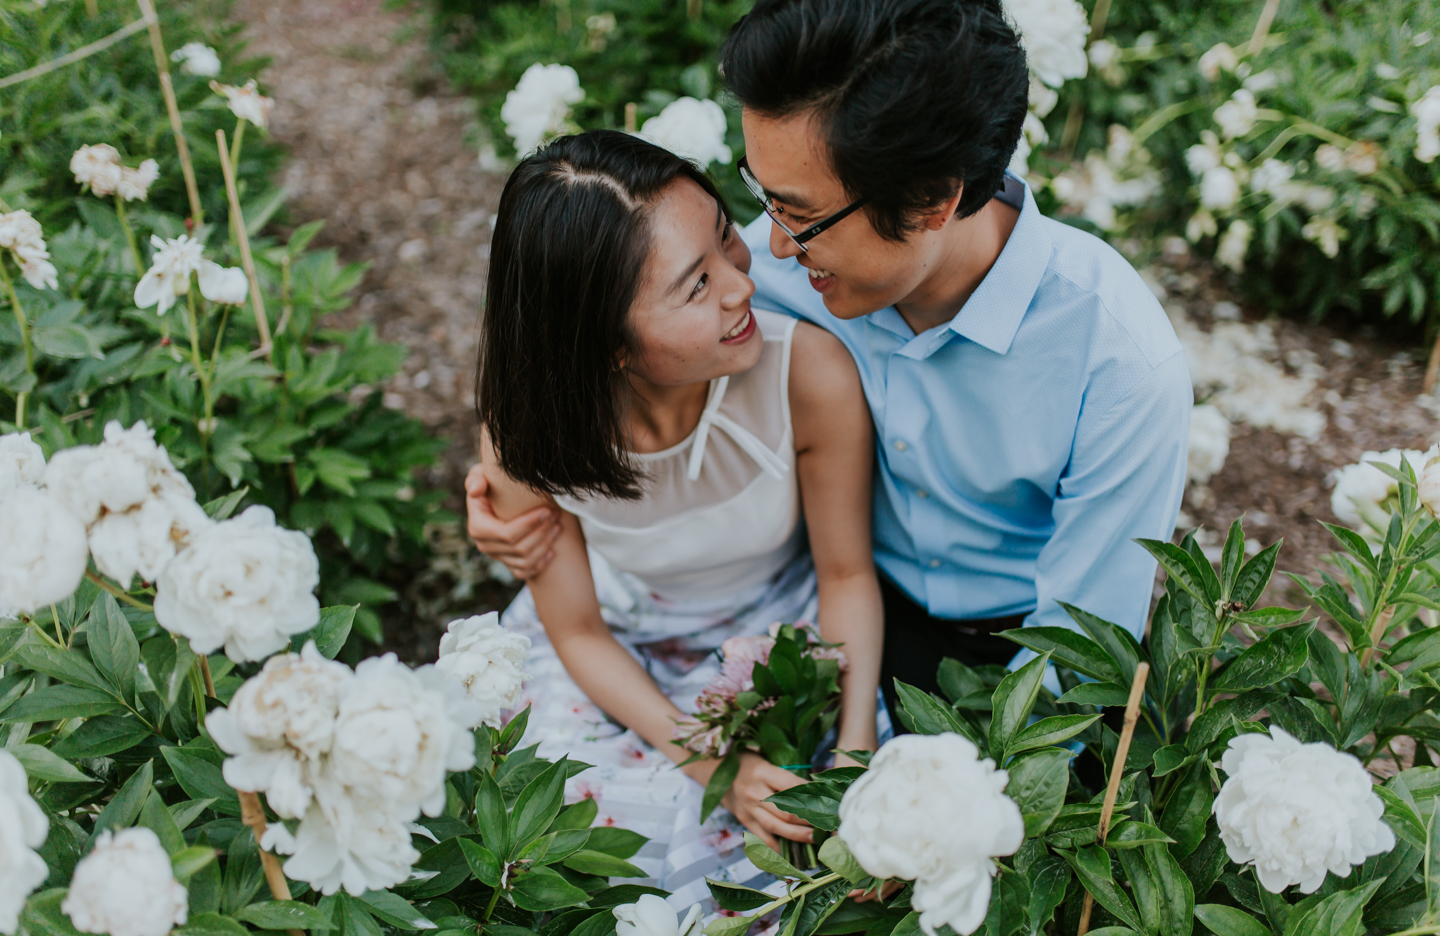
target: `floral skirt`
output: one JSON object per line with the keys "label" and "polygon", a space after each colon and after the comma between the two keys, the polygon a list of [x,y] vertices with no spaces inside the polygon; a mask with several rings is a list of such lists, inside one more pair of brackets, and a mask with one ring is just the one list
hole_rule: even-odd
{"label": "floral skirt", "polygon": [[[673,762],[634,733],[608,718],[571,679],[540,625],[528,588],[522,591],[503,615],[502,625],[532,638],[532,651],[525,666],[532,678],[525,685],[519,708],[531,707],[526,737],[540,743],[540,755],[553,759],[563,755],[595,766],[568,781],[567,802],[593,797],[598,807],[597,824],[622,826],[651,839],[631,861],[650,876],[645,880],[626,879],[615,883],[643,883],[672,891],[671,903],[680,911],[698,902],[712,908],[705,878],[763,888],[774,881],[744,857],[743,826],[721,807],[705,823],[698,822],[704,788],[674,767]],[[720,672],[717,649],[728,637],[765,633],[772,622],[815,621],[817,609],[815,574],[808,554],[801,554],[770,581],[723,600],[675,602],[653,594],[636,578],[616,571],[592,550],[589,556],[603,615],[616,638],[641,662],[664,693],[682,710],[693,713],[695,698]]]}

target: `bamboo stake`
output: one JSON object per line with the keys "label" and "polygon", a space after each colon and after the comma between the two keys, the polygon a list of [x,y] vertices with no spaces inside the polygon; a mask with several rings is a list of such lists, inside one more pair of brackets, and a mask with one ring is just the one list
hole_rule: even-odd
{"label": "bamboo stake", "polygon": [[[1143,698],[1144,688],[1150,667],[1148,663],[1140,662],[1137,666],[1126,706],[1124,722],[1112,766],[1099,820],[1097,840],[1103,849],[1107,837],[1129,748],[1138,722],[1140,705]],[[1084,936],[1088,931],[1093,905],[1093,897],[1087,889],[1076,936]]]}
{"label": "bamboo stake", "polygon": [[151,0],[136,0],[142,13],[149,22],[149,37],[166,106],[180,161],[193,221],[197,227],[203,223],[203,214],[193,166],[169,72],[168,63],[161,34],[157,15]]}
{"label": "bamboo stake", "polygon": [[635,133],[637,129],[637,106],[634,102],[630,102],[625,105],[624,112],[624,128],[626,132]]}
{"label": "bamboo stake", "polygon": [[261,342],[260,350],[273,364],[273,344],[260,288],[237,190],[234,169],[231,163],[223,129],[218,129],[216,133],[219,156],[224,177],[231,215],[242,260],[242,265],[249,281],[251,301]]}
{"label": "bamboo stake", "polygon": [[[258,793],[241,791],[238,794],[242,811],[242,824],[250,828],[256,841],[266,879],[273,896],[277,900],[291,900],[292,896],[278,859],[274,854],[259,846],[266,830],[266,822],[263,809],[260,804]],[[304,931],[297,929],[289,929],[288,936],[304,936]]]}
{"label": "bamboo stake", "polygon": [[1266,0],[1248,47],[1248,55],[1252,57],[1258,55],[1263,49],[1272,23],[1278,11],[1279,0]]}
{"label": "bamboo stake", "polygon": [[214,684],[210,667],[206,656],[202,655],[199,658],[199,666],[205,691],[208,697],[215,698],[216,694]]}

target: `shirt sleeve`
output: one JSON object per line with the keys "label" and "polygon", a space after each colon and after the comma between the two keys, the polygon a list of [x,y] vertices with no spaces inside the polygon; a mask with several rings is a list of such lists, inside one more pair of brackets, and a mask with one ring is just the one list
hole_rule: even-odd
{"label": "shirt sleeve", "polygon": [[1183,351],[1178,351],[1102,414],[1080,413],[1070,464],[1061,478],[1053,506],[1054,534],[1042,550],[1037,561],[1037,609],[1024,621],[1026,626],[1062,626],[1079,629],[1057,601],[1063,601],[1125,628],[1139,639],[1144,633],[1157,563],[1134,538],[1169,539],[1173,531],[1185,485],[1192,389]]}

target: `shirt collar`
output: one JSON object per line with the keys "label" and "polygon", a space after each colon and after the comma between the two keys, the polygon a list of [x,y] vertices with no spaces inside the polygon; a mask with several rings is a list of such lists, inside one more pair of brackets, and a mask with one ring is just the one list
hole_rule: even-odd
{"label": "shirt collar", "polygon": [[996,197],[1020,209],[1019,218],[997,260],[980,284],[948,326],[955,333],[1001,355],[1006,354],[1049,264],[1052,242],[1028,185],[1007,171],[1004,189]]}

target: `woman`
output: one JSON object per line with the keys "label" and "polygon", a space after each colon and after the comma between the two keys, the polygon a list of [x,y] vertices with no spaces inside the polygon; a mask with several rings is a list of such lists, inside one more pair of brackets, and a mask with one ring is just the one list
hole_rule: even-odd
{"label": "woman", "polygon": [[572,782],[571,795],[595,795],[601,816],[651,837],[636,860],[683,906],[706,897],[705,876],[742,882],[759,873],[742,855],[740,823],[773,846],[777,837],[809,841],[809,826],[763,800],[798,779],[749,753],[721,810],[703,826],[697,821],[702,790],[718,762],[709,759],[673,769],[688,753],[670,741],[675,723],[718,672],[717,648],[729,637],[764,633],[773,621],[816,621],[824,638],[843,644],[848,657],[836,747],[873,750],[883,614],[870,549],[872,432],[856,369],[842,344],[821,329],[750,307],[749,257],[712,182],[690,163],[637,137],[598,130],[558,140],[521,162],[505,185],[493,238],[477,396],[486,442],[469,488],[486,491],[489,509],[505,520],[548,505],[560,514],[553,559],[506,611],[504,625],[531,636],[530,729],[546,756],[564,754],[597,766]]}

